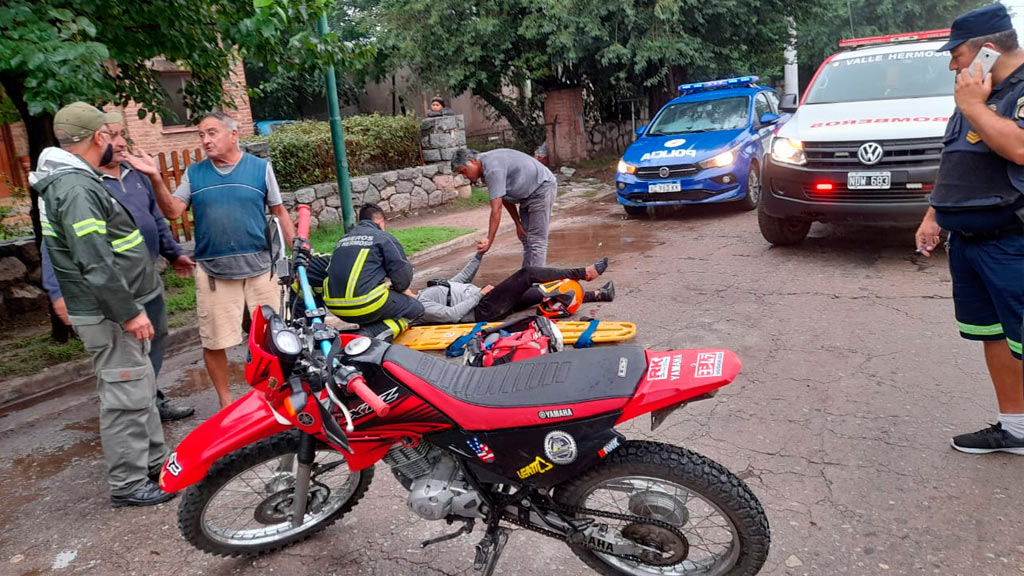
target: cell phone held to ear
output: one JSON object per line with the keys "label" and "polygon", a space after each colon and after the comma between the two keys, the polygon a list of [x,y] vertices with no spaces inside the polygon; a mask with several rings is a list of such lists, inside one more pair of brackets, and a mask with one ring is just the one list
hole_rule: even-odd
{"label": "cell phone held to ear", "polygon": [[983,46],[980,49],[978,54],[971,64],[969,69],[971,74],[975,74],[976,69],[976,65],[980,63],[982,69],[981,74],[981,78],[984,78],[991,70],[993,66],[1001,54],[999,52]]}

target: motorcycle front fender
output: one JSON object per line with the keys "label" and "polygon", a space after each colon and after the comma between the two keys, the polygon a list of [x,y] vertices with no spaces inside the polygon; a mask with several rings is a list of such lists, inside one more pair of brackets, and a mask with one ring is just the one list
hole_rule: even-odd
{"label": "motorcycle front fender", "polygon": [[200,481],[215,462],[229,453],[261,440],[292,428],[291,424],[281,422],[260,394],[255,391],[250,392],[229,406],[221,410],[186,436],[168,458],[160,472],[159,481],[160,487],[167,493],[177,492]]}

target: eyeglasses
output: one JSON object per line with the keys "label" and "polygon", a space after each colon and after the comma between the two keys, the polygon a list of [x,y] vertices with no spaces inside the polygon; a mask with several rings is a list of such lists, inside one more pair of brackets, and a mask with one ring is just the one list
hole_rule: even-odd
{"label": "eyeglasses", "polygon": [[120,131],[116,131],[103,129],[98,131],[105,134],[106,134],[112,138],[119,136],[126,139],[128,138],[128,133],[127,129],[121,129]]}

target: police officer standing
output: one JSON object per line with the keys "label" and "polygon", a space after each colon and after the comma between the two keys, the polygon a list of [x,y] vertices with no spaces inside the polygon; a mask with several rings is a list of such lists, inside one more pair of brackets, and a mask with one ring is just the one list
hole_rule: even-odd
{"label": "police officer standing", "polygon": [[[948,123],[939,171],[929,209],[915,236],[918,250],[927,257],[937,246],[941,229],[949,231],[948,245],[956,318],[962,338],[983,341],[986,361],[995,390],[999,409],[998,423],[982,430],[953,437],[952,446],[959,451],[978,454],[1000,451],[1024,455],[1024,382],[1022,378],[1021,349],[1022,314],[1024,310],[1024,55],[1004,5],[996,3],[964,14],[953,22],[949,41],[939,50],[950,50],[950,69],[956,71],[955,99],[957,108]],[[980,64],[973,63],[982,46],[1001,53],[988,75],[982,77]]]}

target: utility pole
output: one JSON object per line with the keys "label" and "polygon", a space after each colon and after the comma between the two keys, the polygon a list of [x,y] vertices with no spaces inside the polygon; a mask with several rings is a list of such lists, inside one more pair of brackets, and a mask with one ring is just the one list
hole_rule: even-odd
{"label": "utility pole", "polygon": [[798,65],[796,46],[797,40],[797,35],[795,22],[792,17],[788,17],[788,33],[789,39],[784,52],[784,94],[799,94]]}
{"label": "utility pole", "polygon": [[[330,64],[326,72],[326,86],[330,118],[330,126],[343,219],[343,225],[346,232],[355,226],[355,222],[351,194],[347,157],[344,140],[344,135],[337,92],[337,84],[334,65]],[[328,33],[328,24],[326,11],[320,15],[318,22],[318,32],[321,38]]]}

